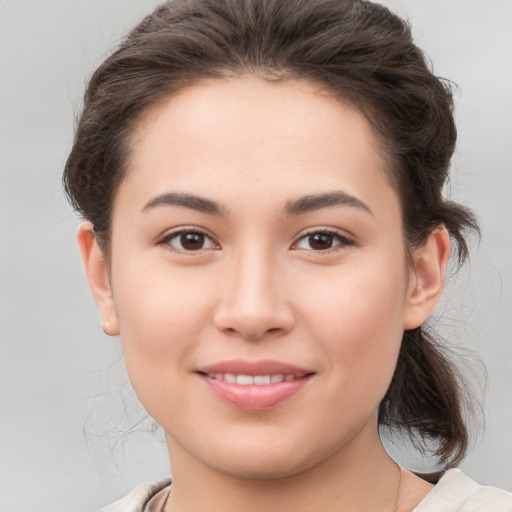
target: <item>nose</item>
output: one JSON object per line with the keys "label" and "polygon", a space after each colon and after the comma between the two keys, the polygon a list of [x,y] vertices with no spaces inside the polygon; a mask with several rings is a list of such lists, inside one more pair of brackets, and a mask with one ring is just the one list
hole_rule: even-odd
{"label": "nose", "polygon": [[287,297],[286,279],[277,261],[273,260],[270,256],[248,250],[246,254],[240,254],[231,261],[227,262],[221,277],[221,297],[214,314],[214,324],[218,329],[231,336],[237,336],[249,340],[262,340],[271,335],[275,336],[284,335],[292,330],[295,322],[295,318],[292,306]]}

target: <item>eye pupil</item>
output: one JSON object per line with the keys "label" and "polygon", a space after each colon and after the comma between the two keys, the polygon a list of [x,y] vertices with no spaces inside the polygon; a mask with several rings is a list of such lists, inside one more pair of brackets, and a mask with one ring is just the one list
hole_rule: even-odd
{"label": "eye pupil", "polygon": [[310,246],[313,249],[319,250],[323,250],[331,248],[333,243],[333,236],[327,233],[316,233],[309,236],[309,240]]}
{"label": "eye pupil", "polygon": [[198,233],[185,233],[180,236],[180,242],[182,247],[186,250],[197,250],[203,248],[205,241],[205,235]]}

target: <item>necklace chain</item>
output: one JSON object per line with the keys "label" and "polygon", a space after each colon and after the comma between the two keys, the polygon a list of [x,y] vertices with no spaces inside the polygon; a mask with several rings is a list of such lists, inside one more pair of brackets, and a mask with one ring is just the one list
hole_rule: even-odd
{"label": "necklace chain", "polygon": [[402,475],[402,471],[400,466],[397,462],[393,460],[394,463],[398,471],[398,482],[395,499],[394,508],[394,512],[398,512],[398,505],[401,486]]}

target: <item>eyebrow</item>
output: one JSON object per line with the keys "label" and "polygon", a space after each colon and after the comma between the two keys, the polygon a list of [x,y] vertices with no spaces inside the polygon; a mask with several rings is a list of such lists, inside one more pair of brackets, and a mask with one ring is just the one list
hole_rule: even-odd
{"label": "eyebrow", "polygon": [[320,209],[339,206],[347,206],[361,209],[373,215],[373,213],[367,204],[366,204],[357,198],[343,191],[336,191],[325,193],[305,196],[296,200],[291,201],[287,201],[284,211],[286,215],[299,215]]}
{"label": "eyebrow", "polygon": [[219,216],[225,216],[227,213],[226,209],[218,203],[214,201],[190,194],[172,192],[157,196],[146,203],[142,210],[144,211],[161,206],[179,206],[195,210],[204,213]]}
{"label": "eyebrow", "polygon": [[[361,209],[373,215],[371,209],[363,202],[357,198],[343,191],[335,191],[326,193],[305,196],[295,200],[291,200],[286,202],[284,210],[285,215],[299,215],[324,208],[340,206],[347,206]],[[185,193],[170,192],[157,196],[146,203],[142,210],[143,211],[149,210],[161,206],[179,206],[195,210],[200,212],[217,216],[227,216],[227,209],[215,201],[194,195]]]}

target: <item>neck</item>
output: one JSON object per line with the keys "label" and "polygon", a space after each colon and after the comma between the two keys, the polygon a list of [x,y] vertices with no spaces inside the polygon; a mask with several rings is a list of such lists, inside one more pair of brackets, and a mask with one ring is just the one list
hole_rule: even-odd
{"label": "neck", "polygon": [[226,512],[262,512],[284,511],[307,512],[319,510],[330,512],[342,510],[348,512],[364,511],[394,512],[400,484],[400,471],[384,450],[375,424],[367,427],[347,445],[311,467],[277,478],[259,478],[235,476],[204,465],[196,459],[191,457],[179,444],[168,438],[173,476],[172,491],[165,512],[204,512],[214,510]]}

